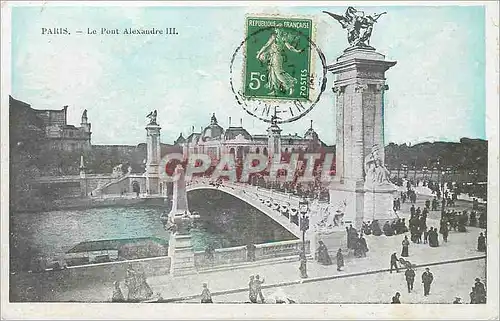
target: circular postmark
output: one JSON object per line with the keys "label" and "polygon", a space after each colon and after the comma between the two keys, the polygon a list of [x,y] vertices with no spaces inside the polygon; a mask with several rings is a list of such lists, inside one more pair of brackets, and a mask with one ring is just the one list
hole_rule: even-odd
{"label": "circular postmark", "polygon": [[327,69],[325,57],[321,50],[312,40],[312,21],[307,19],[294,19],[274,17],[270,18],[253,17],[247,19],[247,36],[238,46],[232,56],[230,67],[230,86],[236,101],[247,113],[265,122],[278,124],[296,121],[310,112],[319,101],[327,85]]}

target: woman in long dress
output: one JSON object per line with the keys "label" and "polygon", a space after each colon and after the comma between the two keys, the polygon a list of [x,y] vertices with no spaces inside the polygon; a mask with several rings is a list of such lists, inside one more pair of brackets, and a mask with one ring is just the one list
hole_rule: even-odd
{"label": "woman in long dress", "polygon": [[405,234],[404,240],[402,242],[402,249],[401,256],[403,257],[407,257],[409,256],[408,252],[409,246],[409,242],[407,237]]}
{"label": "woman in long dress", "polygon": [[326,246],[323,241],[319,241],[319,246],[317,250],[317,259],[320,264],[325,265],[331,265],[332,263],[332,261],[329,255],[328,250]]}
{"label": "woman in long dress", "polygon": [[203,289],[201,295],[201,303],[213,303],[210,291],[209,291],[207,283],[203,283]]}
{"label": "woman in long dress", "polygon": [[300,53],[303,51],[297,49],[289,43],[288,39],[290,35],[279,28],[275,28],[266,44],[261,48],[257,54],[257,58],[259,61],[267,63],[268,75],[268,81],[266,86],[269,90],[268,95],[276,95],[277,91],[287,92],[289,96],[293,94],[294,85],[298,81],[283,69],[285,50],[287,49],[296,53]]}

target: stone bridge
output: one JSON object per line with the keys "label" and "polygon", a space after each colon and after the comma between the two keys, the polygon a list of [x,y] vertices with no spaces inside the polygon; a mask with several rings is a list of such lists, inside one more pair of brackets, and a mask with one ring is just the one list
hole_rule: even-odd
{"label": "stone bridge", "polygon": [[[246,184],[225,182],[220,185],[201,180],[193,180],[186,184],[186,191],[203,190],[209,189],[223,192],[239,199],[257,209],[272,219],[297,237],[301,239],[300,223],[299,202],[301,198],[293,194],[288,194]],[[330,209],[327,203],[323,203],[313,202],[310,206],[309,216],[312,228],[308,230],[308,234],[314,231],[316,225]],[[339,226],[338,230],[343,230],[344,226]]]}

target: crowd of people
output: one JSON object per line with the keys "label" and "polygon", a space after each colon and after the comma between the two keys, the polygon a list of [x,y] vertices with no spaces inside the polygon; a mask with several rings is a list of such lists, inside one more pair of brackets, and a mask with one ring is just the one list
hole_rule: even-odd
{"label": "crowd of people", "polygon": [[366,252],[368,252],[369,251],[366,240],[363,235],[363,233],[358,233],[356,229],[351,225],[348,227],[346,227],[347,237],[347,248],[350,249],[354,250],[354,256],[359,258],[362,257],[366,257]]}

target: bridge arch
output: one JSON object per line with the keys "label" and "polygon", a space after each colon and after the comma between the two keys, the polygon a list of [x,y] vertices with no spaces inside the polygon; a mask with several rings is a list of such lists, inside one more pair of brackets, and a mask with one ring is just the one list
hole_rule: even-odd
{"label": "bridge arch", "polygon": [[258,199],[255,199],[250,196],[250,191],[248,192],[241,189],[237,189],[233,187],[204,185],[190,185],[192,186],[187,186],[186,190],[188,193],[192,191],[199,190],[216,190],[232,196],[244,202],[263,213],[267,216],[272,219],[281,226],[287,230],[296,237],[299,238],[301,237],[301,233],[299,227],[295,224],[289,221],[289,219],[284,216],[279,212],[272,209],[258,201]]}

